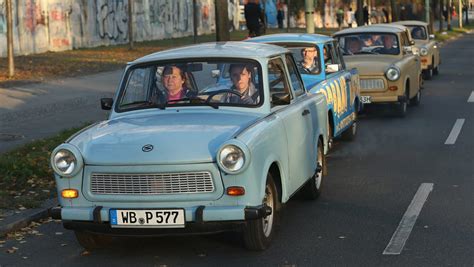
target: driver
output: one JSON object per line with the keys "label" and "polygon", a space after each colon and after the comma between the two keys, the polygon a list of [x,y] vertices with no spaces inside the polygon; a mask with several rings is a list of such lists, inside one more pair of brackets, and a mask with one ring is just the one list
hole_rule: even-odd
{"label": "driver", "polygon": [[347,50],[352,54],[356,54],[361,52],[362,50],[362,45],[361,41],[357,38],[350,38],[349,40],[348,38]]}
{"label": "driver", "polygon": [[399,54],[398,48],[394,47],[395,43],[394,36],[390,35],[383,35],[382,38],[383,43],[383,47],[378,51],[380,54],[388,54],[395,55]]}
{"label": "driver", "polygon": [[230,77],[233,84],[230,89],[235,91],[242,96],[232,93],[227,93],[223,96],[221,101],[224,103],[250,104],[257,104],[259,101],[259,94],[258,90],[255,86],[252,81],[252,68],[250,65],[242,64],[231,64],[229,68]]}
{"label": "driver", "polygon": [[303,58],[299,63],[298,61],[298,66],[302,73],[305,74],[315,74],[319,73],[320,68],[318,62],[318,58],[314,56],[316,56],[317,51],[315,47],[308,47],[301,49],[301,54]]}

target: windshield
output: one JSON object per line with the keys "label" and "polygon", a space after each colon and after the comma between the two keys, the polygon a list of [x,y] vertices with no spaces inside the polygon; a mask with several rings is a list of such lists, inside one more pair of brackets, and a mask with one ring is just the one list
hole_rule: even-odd
{"label": "windshield", "polygon": [[158,63],[135,67],[128,70],[125,82],[121,90],[117,107],[118,112],[130,110],[149,108],[158,108],[162,109],[172,106],[209,106],[216,108],[223,106],[255,107],[260,105],[263,99],[262,95],[261,68],[256,61],[231,59],[233,60],[201,61],[182,61],[175,63]]}
{"label": "windshield", "polygon": [[425,27],[421,26],[407,26],[409,29],[411,33],[413,39],[421,40],[425,40],[427,39],[427,35],[426,32]]}
{"label": "windshield", "polygon": [[397,36],[395,34],[385,33],[358,33],[354,34],[335,37],[338,39],[340,45],[343,49],[343,55],[372,54],[379,54],[396,55],[400,54],[399,44]]}

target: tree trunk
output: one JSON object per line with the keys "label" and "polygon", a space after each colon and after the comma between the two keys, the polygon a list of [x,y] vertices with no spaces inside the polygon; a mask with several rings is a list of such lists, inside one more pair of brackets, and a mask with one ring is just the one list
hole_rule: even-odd
{"label": "tree trunk", "polygon": [[215,0],[215,5],[216,27],[216,41],[229,41],[230,39],[229,29],[228,12],[228,4],[227,0]]}
{"label": "tree trunk", "polygon": [[8,68],[8,77],[13,77],[15,73],[14,68],[14,64],[13,43],[13,21],[12,4],[12,0],[6,0],[7,25],[7,46]]}

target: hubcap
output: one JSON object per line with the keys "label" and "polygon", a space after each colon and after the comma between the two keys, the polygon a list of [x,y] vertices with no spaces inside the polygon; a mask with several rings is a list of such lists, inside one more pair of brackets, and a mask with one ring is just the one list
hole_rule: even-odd
{"label": "hubcap", "polygon": [[268,207],[272,209],[272,213],[264,218],[262,219],[264,235],[267,237],[269,237],[271,233],[272,229],[275,210],[274,207],[274,198],[272,190],[269,184],[266,187],[265,196],[263,202]]}

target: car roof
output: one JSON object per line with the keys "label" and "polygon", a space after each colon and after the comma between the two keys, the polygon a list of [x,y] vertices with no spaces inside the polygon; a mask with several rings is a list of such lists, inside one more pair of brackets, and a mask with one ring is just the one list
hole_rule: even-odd
{"label": "car roof", "polygon": [[351,28],[342,30],[335,33],[334,36],[347,34],[358,33],[363,33],[367,32],[374,33],[384,32],[393,33],[397,33],[402,32],[406,30],[406,27],[402,25],[388,24],[375,24],[368,26],[364,26],[355,28]]}
{"label": "car roof", "polygon": [[244,58],[249,59],[266,58],[289,52],[287,49],[276,45],[245,42],[214,42],[192,45],[161,51],[147,55],[132,62],[134,64],[139,63],[143,63],[161,60],[175,60],[191,58]]}
{"label": "car roof", "polygon": [[334,40],[332,37],[320,34],[298,33],[283,33],[281,34],[273,34],[261,36],[253,38],[247,40],[248,42],[275,43],[311,43],[322,44]]}
{"label": "car roof", "polygon": [[403,20],[405,21],[401,21],[393,22],[393,24],[397,24],[407,26],[407,25],[412,26],[412,25],[415,26],[428,26],[428,23],[422,21],[410,20]]}

